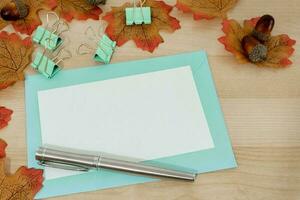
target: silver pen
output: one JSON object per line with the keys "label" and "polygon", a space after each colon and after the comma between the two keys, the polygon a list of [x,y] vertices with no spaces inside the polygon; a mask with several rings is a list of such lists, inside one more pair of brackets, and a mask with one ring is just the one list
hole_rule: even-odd
{"label": "silver pen", "polygon": [[68,151],[44,147],[40,147],[36,152],[35,158],[39,163],[40,165],[68,170],[84,171],[88,171],[91,169],[97,169],[104,168],[142,174],[158,176],[172,178],[194,181],[196,177],[195,173],[179,171],[175,170],[157,167],[129,161],[114,159],[106,157],[80,153],[76,153]]}

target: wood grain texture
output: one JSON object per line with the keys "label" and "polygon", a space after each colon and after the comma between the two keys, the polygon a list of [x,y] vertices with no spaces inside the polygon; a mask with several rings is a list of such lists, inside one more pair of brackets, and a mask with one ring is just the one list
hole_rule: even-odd
{"label": "wood grain texture", "polygon": [[[157,183],[149,183],[67,196],[50,199],[61,200],[94,200],[105,199],[120,200],[129,199],[138,200],[142,199],[149,200],[256,200],[300,200],[300,194],[300,62],[299,58],[300,26],[299,20],[300,14],[300,0],[290,0],[286,1],[278,0],[253,0],[249,1],[241,0],[236,7],[228,13],[229,18],[244,19],[268,13],[272,14],[276,20],[274,34],[287,33],[298,41],[295,54],[292,58],[294,64],[286,69],[278,69],[258,68],[251,64],[239,65],[230,53],[226,52],[221,44],[217,43],[217,38],[221,36],[221,20],[217,19],[209,21],[193,21],[191,15],[179,12],[175,9],[171,14],[181,20],[182,29],[172,34],[162,32],[165,42],[153,54],[136,49],[131,41],[115,51],[112,63],[161,56],[202,49],[207,51],[217,89],[239,167],[235,169],[203,174],[200,175],[195,183],[165,180]],[[18,166],[26,164],[25,116],[24,101],[24,84],[20,82],[13,86],[0,92],[0,104],[13,109],[14,113],[12,121],[8,127],[0,131],[0,137],[5,139],[9,145],[8,149],[9,165],[11,171],[17,170]],[[72,42],[67,45],[74,55],[79,44],[85,41],[83,35],[83,30],[90,25],[98,27],[101,22],[89,20],[85,22],[72,21],[70,31],[67,35]],[[66,69],[97,65],[88,56],[76,56],[64,63]],[[126,0],[108,0],[107,5],[103,7],[104,12],[109,10],[111,6],[121,5]],[[175,0],[166,0],[166,3],[175,5]],[[34,73],[30,68],[26,73]],[[44,13],[40,13],[45,20]]]}

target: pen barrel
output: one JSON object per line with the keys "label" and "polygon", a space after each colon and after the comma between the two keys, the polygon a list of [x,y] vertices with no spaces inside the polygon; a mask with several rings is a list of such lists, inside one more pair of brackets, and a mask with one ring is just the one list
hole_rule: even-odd
{"label": "pen barrel", "polygon": [[169,169],[162,168],[149,165],[146,165],[142,163],[132,162],[123,160],[113,159],[105,157],[93,155],[85,154],[79,154],[79,153],[57,150],[42,147],[37,150],[35,157],[42,165],[52,167],[73,170],[86,171],[92,168],[100,169],[104,168],[142,174],[174,178],[193,181],[196,177],[196,173],[185,172]]}
{"label": "pen barrel", "polygon": [[113,159],[102,157],[99,161],[98,167],[118,170],[137,173],[142,174],[158,176],[165,177],[181,179],[185,180],[194,181],[196,177],[195,173],[184,172],[175,170],[167,169],[153,166],[147,165],[140,163],[126,161]]}

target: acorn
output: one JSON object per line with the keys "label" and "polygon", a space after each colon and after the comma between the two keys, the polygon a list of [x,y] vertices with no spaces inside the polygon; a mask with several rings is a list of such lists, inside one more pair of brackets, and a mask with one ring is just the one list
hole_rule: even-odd
{"label": "acorn", "polygon": [[106,2],[106,0],[85,0],[90,4],[96,6],[102,4],[104,5]]}
{"label": "acorn", "polygon": [[266,42],[270,38],[271,34],[271,32],[273,29],[275,22],[274,18],[270,15],[263,15],[259,20],[256,25],[254,30],[252,34],[253,36],[262,42]]}
{"label": "acorn", "polygon": [[251,62],[255,63],[264,61],[267,57],[267,51],[268,51],[266,46],[262,44],[256,39],[252,36],[246,35],[248,36],[243,37],[242,42],[242,46],[248,57]]}
{"label": "acorn", "polygon": [[13,0],[7,4],[1,9],[1,13],[0,14],[3,19],[7,21],[14,21],[25,18],[28,14],[29,12],[29,7],[25,4],[23,0]]}

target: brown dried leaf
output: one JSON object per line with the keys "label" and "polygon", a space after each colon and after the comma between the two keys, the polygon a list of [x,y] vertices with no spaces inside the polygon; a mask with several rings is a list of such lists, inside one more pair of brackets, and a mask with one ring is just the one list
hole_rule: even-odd
{"label": "brown dried leaf", "polygon": [[87,0],[50,0],[49,2],[53,8],[55,7],[54,11],[58,13],[58,15],[63,17],[63,18],[69,22],[74,18],[78,20],[82,20],[91,19],[98,20],[99,16],[102,12],[101,8],[92,5],[87,2]]}
{"label": "brown dried leaf", "polygon": [[33,46],[30,38],[29,37],[23,40],[16,34],[9,34],[4,31],[0,33],[0,88],[4,88],[14,83],[19,80],[24,80],[24,76],[23,72],[25,68],[29,65],[31,61],[31,57],[33,50]]}
{"label": "brown dried leaf", "polygon": [[194,13],[193,14],[195,20],[206,19],[211,19],[216,17],[227,18],[227,13],[230,9],[234,7],[238,1],[239,0],[177,0],[177,2],[176,7],[180,10],[184,12],[190,13]]}
{"label": "brown dried leaf", "polygon": [[0,200],[33,200],[37,192],[42,188],[43,176],[43,170],[34,169],[32,168],[28,168],[24,166],[20,167],[15,174],[9,175],[5,173],[5,155],[6,157],[5,149],[7,146],[6,142],[0,138]]}

